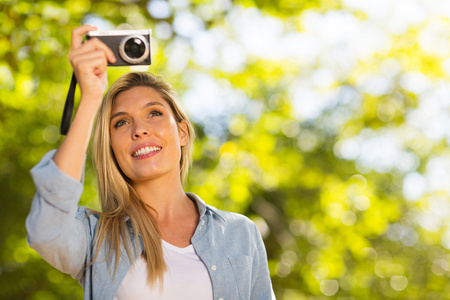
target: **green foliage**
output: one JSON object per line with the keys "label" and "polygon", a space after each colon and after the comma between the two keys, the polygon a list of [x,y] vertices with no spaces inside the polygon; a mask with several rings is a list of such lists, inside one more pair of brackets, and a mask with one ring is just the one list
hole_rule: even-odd
{"label": "green foliage", "polygon": [[[446,114],[450,71],[448,25],[448,17],[419,1],[408,10],[410,18],[399,18],[400,5],[372,11],[366,1],[295,1],[291,0],[193,1],[170,1],[168,14],[160,16],[150,9],[150,1],[0,1],[0,189],[2,193],[0,216],[0,299],[80,299],[83,292],[76,281],[52,268],[27,246],[25,224],[34,190],[29,171],[49,149],[56,148],[61,140],[58,127],[71,74],[67,58],[72,28],[91,21],[108,30],[125,23],[134,28],[152,28],[154,32],[151,72],[161,75],[176,88],[197,129],[194,162],[186,188],[219,208],[246,214],[256,222],[265,240],[274,289],[278,299],[447,299],[450,289],[448,278],[450,270],[449,191],[441,181],[447,179],[450,136]],[[80,203],[98,210],[93,167],[87,159],[86,186]],[[108,70],[110,82],[130,69],[125,67]],[[256,23],[261,31],[245,31]]]}

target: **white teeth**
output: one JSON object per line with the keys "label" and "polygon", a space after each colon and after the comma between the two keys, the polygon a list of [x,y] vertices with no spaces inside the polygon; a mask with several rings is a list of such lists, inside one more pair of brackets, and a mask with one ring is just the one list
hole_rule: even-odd
{"label": "white teeth", "polygon": [[135,157],[142,155],[143,155],[156,151],[161,150],[161,147],[145,147],[136,151],[132,156]]}

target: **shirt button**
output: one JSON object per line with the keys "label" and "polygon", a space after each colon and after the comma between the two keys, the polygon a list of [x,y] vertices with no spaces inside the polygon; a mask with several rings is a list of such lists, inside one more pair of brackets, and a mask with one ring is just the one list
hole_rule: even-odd
{"label": "shirt button", "polygon": [[[211,268],[213,271],[216,271],[217,269],[216,265],[212,265]],[[222,297],[221,299],[223,300]],[[220,300],[220,299],[219,298],[219,300]]]}

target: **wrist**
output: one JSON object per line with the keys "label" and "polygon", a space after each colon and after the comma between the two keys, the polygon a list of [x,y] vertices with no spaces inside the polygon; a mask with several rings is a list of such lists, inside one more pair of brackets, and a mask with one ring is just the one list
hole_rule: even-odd
{"label": "wrist", "polygon": [[90,133],[92,126],[94,122],[95,116],[100,106],[101,102],[101,98],[99,99],[86,98],[82,96],[82,97],[75,113],[71,127],[72,128],[74,127],[80,129],[81,131],[85,131]]}
{"label": "wrist", "polygon": [[96,112],[100,106],[102,102],[102,95],[84,95],[82,94],[81,96],[79,105],[77,110],[85,110],[85,114],[90,112],[95,115]]}

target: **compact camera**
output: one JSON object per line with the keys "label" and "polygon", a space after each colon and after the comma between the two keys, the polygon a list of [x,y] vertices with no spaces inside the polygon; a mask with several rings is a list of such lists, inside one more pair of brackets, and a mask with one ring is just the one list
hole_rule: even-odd
{"label": "compact camera", "polygon": [[97,38],[107,45],[113,52],[117,60],[115,63],[108,63],[108,66],[117,66],[140,65],[151,65],[151,51],[150,46],[151,30],[112,30],[110,31],[91,31],[86,34],[86,39]]}

